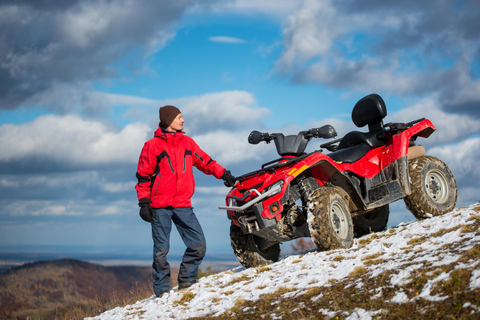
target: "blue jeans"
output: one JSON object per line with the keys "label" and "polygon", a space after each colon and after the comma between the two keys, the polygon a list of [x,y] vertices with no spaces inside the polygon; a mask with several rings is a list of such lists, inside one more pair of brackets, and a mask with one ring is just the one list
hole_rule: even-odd
{"label": "blue jeans", "polygon": [[199,222],[194,213],[192,207],[187,207],[179,208],[170,207],[166,208],[153,209],[155,213],[155,218],[152,224],[152,236],[154,244],[153,252],[154,286],[154,290],[156,295],[171,289],[171,283],[170,266],[167,260],[167,256],[170,246],[170,235],[173,221],[183,241],[187,248],[183,256],[179,271],[178,282],[186,282],[195,281],[197,278],[198,269],[206,253],[206,242],[204,234]]}

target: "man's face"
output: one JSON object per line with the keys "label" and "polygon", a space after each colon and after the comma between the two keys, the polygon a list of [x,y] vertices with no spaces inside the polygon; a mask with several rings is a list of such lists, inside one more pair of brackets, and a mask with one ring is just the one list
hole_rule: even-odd
{"label": "man's face", "polygon": [[182,131],[183,129],[184,120],[181,113],[179,113],[166,130],[169,131]]}

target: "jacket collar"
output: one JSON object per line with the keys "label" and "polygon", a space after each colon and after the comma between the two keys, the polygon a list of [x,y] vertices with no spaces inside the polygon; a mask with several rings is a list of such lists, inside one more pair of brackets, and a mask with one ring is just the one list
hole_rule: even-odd
{"label": "jacket collar", "polygon": [[159,126],[155,132],[154,136],[157,137],[161,138],[167,141],[172,141],[170,140],[176,141],[174,140],[179,140],[182,138],[183,138],[184,133],[181,131],[171,132],[166,130],[160,126]]}

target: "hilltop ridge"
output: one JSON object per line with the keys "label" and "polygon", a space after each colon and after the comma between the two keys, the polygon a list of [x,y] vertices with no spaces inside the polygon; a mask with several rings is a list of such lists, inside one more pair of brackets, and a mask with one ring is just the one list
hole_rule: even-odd
{"label": "hilltop ridge", "polygon": [[443,216],[400,225],[382,232],[368,235],[356,240],[352,248],[322,252],[310,251],[284,258],[276,263],[248,269],[241,267],[200,279],[198,283],[186,290],[173,290],[160,298],[152,297],[124,307],[118,307],[88,319],[93,320],[137,319],[203,319],[207,318],[240,319],[265,318],[270,319],[329,318],[342,319],[394,319],[398,318],[419,319],[443,317],[448,315],[456,319],[478,319],[480,315],[480,202],[467,207],[459,208]]}
{"label": "hilltop ridge", "polygon": [[28,263],[8,270],[0,276],[0,318],[22,318],[33,317],[47,319],[53,319],[59,309],[81,305],[85,305],[93,301],[110,299],[114,295],[121,297],[130,291],[145,288],[145,292],[151,292],[151,268],[143,267],[120,266],[116,267],[106,267],[75,259],[62,259]]}

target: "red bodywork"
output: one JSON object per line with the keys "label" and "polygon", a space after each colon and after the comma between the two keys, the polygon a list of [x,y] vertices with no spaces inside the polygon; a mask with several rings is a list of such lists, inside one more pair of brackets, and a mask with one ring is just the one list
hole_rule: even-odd
{"label": "red bodywork", "polygon": [[[236,184],[234,188],[228,193],[226,201],[228,206],[228,199],[232,197],[243,197],[250,189],[255,189],[260,192],[269,186],[280,180],[284,181],[283,187],[281,192],[263,200],[263,210],[261,214],[263,218],[280,220],[282,216],[283,207],[280,200],[283,196],[290,182],[307,169],[310,169],[312,175],[318,182],[322,186],[330,180],[335,173],[349,171],[359,176],[371,179],[378,174],[386,167],[401,158],[407,156],[410,140],[413,136],[417,136],[427,138],[436,129],[430,120],[426,119],[405,130],[392,133],[387,133],[386,140],[386,145],[372,149],[358,160],[352,163],[338,163],[331,159],[328,154],[317,151],[298,161],[281,166],[276,166],[271,171],[254,173]],[[235,215],[235,211],[228,210],[228,216],[235,224],[239,225]],[[247,201],[251,200],[258,195],[252,192],[248,197],[243,200]],[[272,213],[272,207],[273,203],[276,210]]]}

